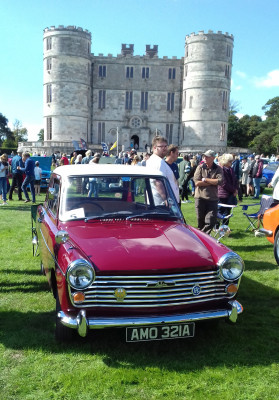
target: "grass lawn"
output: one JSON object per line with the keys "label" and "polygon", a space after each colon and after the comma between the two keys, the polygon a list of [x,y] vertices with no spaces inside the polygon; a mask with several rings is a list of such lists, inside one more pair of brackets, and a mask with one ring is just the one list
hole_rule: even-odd
{"label": "grass lawn", "polygon": [[[54,316],[55,302],[49,290],[44,276],[40,275],[39,257],[32,257],[30,205],[15,200],[5,207],[0,207],[1,228],[0,235],[0,390],[2,400],[27,399],[45,400],[52,399],[86,400],[151,399],[244,399],[279,399],[279,268],[274,260],[273,247],[265,238],[257,238],[250,232],[245,232],[247,224],[240,207],[236,208],[230,224],[232,232],[228,238],[223,239],[223,243],[241,255],[245,262],[246,268],[241,284],[238,298],[245,310],[234,326],[221,321],[218,326],[210,329],[196,326],[196,338],[154,342],[126,344],[123,331],[100,331],[91,333],[85,340],[80,338],[69,344],[57,344],[54,338]],[[196,226],[194,202],[181,205],[187,222]],[[243,204],[254,201],[245,199]],[[41,194],[39,201],[44,200]]]}

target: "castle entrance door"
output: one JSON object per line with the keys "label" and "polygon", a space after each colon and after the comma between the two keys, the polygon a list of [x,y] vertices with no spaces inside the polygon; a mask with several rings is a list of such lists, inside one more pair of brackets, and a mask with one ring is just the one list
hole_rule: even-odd
{"label": "castle entrance door", "polygon": [[137,150],[139,149],[139,136],[134,134],[131,138],[131,147]]}

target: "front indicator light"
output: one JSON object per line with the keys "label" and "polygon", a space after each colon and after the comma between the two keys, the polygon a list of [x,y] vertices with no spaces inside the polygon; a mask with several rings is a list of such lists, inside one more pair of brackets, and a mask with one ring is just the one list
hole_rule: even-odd
{"label": "front indicator light", "polygon": [[75,293],[74,293],[72,297],[73,297],[73,299],[74,303],[79,304],[83,303],[85,299],[85,294],[82,292],[77,292]]}
{"label": "front indicator light", "polygon": [[234,284],[230,284],[226,286],[226,289],[225,289],[227,293],[231,295],[236,294],[238,289],[237,287],[238,286]]}

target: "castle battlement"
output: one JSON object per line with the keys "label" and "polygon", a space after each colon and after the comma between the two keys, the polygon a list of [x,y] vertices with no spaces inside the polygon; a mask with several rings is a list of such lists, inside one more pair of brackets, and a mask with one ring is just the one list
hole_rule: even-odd
{"label": "castle battlement", "polygon": [[66,28],[64,25],[60,25],[57,27],[53,26],[47,27],[44,29],[44,33],[47,33],[55,31],[64,31],[79,32],[79,33],[83,32],[91,36],[91,33],[86,29],[80,28],[82,27],[77,27],[73,25],[66,26]]}
{"label": "castle battlement", "polygon": [[228,37],[232,39],[234,39],[234,37],[233,35],[228,33],[228,32],[223,33],[222,31],[218,31],[215,33],[214,31],[210,30],[206,33],[202,30],[197,33],[194,32],[189,35],[186,35],[186,39],[189,38],[197,36],[208,35],[220,35]]}
{"label": "castle battlement", "polygon": [[155,55],[151,57],[148,55],[133,55],[129,54],[125,55],[121,54],[117,54],[117,56],[114,56],[110,53],[106,55],[105,55],[102,53],[97,54],[91,53],[91,55],[93,58],[112,59],[125,59],[130,60],[136,59],[136,60],[140,59],[147,60],[154,59],[159,60],[157,59],[166,60],[170,60],[168,61],[177,60],[184,60],[184,57],[178,58],[177,56],[167,57],[169,56],[164,56],[160,58],[158,55]]}

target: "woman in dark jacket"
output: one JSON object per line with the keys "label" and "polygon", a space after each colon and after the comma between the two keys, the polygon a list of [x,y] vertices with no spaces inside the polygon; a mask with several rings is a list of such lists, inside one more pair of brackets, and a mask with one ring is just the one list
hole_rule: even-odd
{"label": "woman in dark jacket", "polygon": [[[218,191],[219,203],[231,205],[236,205],[237,203],[238,186],[238,182],[234,172],[232,168],[233,156],[230,154],[223,154],[219,159],[219,164],[222,168],[223,172],[223,181],[222,185],[218,186]],[[229,215],[231,211],[231,208],[225,207],[220,207],[220,213],[224,215]]]}

